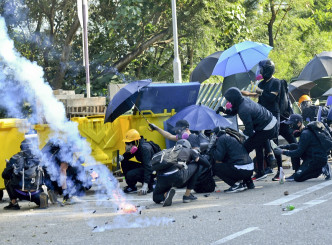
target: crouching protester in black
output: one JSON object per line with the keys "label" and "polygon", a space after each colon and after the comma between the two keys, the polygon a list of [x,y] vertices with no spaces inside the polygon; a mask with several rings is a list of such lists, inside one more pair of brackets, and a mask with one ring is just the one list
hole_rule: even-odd
{"label": "crouching protester in black", "polygon": [[225,113],[232,115],[238,114],[243,123],[245,127],[244,134],[250,137],[244,142],[244,146],[248,153],[249,153],[255,149],[258,168],[258,170],[255,176],[255,180],[259,180],[267,176],[264,172],[263,149],[264,145],[267,140],[270,140],[276,137],[278,128],[277,119],[267,109],[255,102],[248,98],[244,98],[241,93],[239,89],[232,87],[227,90],[225,94],[225,98],[232,104],[231,110],[225,110]]}
{"label": "crouching protester in black", "polygon": [[[41,208],[47,208],[48,197],[43,191],[42,187],[43,181],[43,175],[42,170],[39,159],[34,153],[35,153],[34,149],[38,148],[38,140],[32,139],[31,137],[37,137],[37,135],[34,136],[30,134],[30,138],[23,140],[20,146],[21,150],[20,152],[16,154],[7,162],[6,167],[3,172],[2,176],[5,181],[5,187],[10,199],[9,205],[4,207],[5,210],[20,210],[17,199],[23,200],[27,200],[35,203]],[[37,145],[34,145],[35,142]]]}
{"label": "crouching protester in black", "polygon": [[[121,162],[121,168],[124,175],[127,185],[124,189],[124,193],[136,193],[137,189],[136,184],[138,182],[142,183],[142,188],[138,192],[139,195],[145,195],[153,191],[154,176],[153,176],[150,162],[153,155],[159,151],[160,151],[160,147],[152,142],[148,142],[142,137],[140,135],[138,131],[134,129],[130,129],[126,134],[123,140],[126,145],[126,151],[123,155],[123,159]],[[134,156],[138,162],[130,161]]]}
{"label": "crouching protester in black", "polygon": [[[45,184],[47,188],[51,203],[54,204],[68,205],[73,204],[71,197],[84,195],[86,190],[92,187],[92,181],[87,176],[82,165],[84,162],[84,157],[76,155],[80,152],[76,152],[77,148],[74,144],[70,144],[62,139],[56,137],[49,140],[42,150],[45,162]],[[58,194],[63,196],[63,200],[61,204],[57,199]]]}
{"label": "crouching protester in black", "polygon": [[[297,114],[293,114],[286,123],[292,125],[293,130],[296,130],[295,134],[300,137],[299,142],[292,144],[278,147],[274,149],[275,154],[283,154],[290,157],[300,157],[303,161],[300,167],[293,176],[295,181],[300,182],[313,178],[318,178],[321,174],[325,174],[326,180],[330,179],[330,168],[328,162],[328,152],[326,148],[327,144],[324,144],[321,138],[320,134],[324,134],[328,137],[330,142],[332,141],[331,137],[328,132],[324,132],[326,129],[322,123],[317,121],[309,123],[305,128],[303,124],[303,120],[301,116]],[[319,132],[317,135],[314,131]]]}
{"label": "crouching protester in black", "polygon": [[209,162],[203,157],[195,150],[191,149],[191,146],[188,140],[180,139],[182,140],[177,141],[177,145],[183,145],[181,151],[177,157],[177,163],[170,163],[168,167],[161,170],[157,170],[157,183],[155,188],[153,192],[153,200],[155,203],[159,203],[163,202],[163,206],[169,206],[172,204],[172,200],[175,194],[175,190],[173,187],[181,188],[185,186],[186,187],[186,191],[183,197],[183,202],[188,203],[197,199],[191,192],[195,187],[198,174],[198,165],[201,164],[209,167]]}
{"label": "crouching protester in black", "polygon": [[212,147],[210,151],[210,155],[212,156],[214,164],[213,165],[213,173],[217,176],[231,187],[224,192],[226,193],[230,193],[242,191],[246,189],[254,189],[255,187],[251,178],[253,172],[254,166],[253,162],[248,153],[243,145],[244,139],[239,135],[234,134],[227,129],[218,128],[214,130],[216,133],[217,139],[216,143]]}

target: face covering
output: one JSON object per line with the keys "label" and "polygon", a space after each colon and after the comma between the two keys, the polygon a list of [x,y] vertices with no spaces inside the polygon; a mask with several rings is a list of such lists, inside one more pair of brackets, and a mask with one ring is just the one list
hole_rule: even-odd
{"label": "face covering", "polygon": [[227,110],[228,109],[231,109],[232,108],[232,104],[229,102],[227,102],[225,106]]}
{"label": "face covering", "polygon": [[130,153],[133,154],[138,150],[138,147],[136,145],[130,144],[126,144],[125,149],[125,151]]}
{"label": "face covering", "polygon": [[178,140],[181,139],[188,139],[189,138],[189,134],[187,132],[183,131],[183,132],[176,135],[176,137]]}
{"label": "face covering", "polygon": [[256,75],[255,73],[256,79],[256,81],[262,80],[263,78],[263,76],[261,74],[261,69],[259,65],[256,70]]}

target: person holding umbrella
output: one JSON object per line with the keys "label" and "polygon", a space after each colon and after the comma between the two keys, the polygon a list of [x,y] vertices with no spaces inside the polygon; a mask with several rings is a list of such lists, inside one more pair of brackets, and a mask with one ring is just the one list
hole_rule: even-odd
{"label": "person holding umbrella", "polygon": [[238,114],[243,123],[245,127],[244,134],[248,136],[248,139],[244,142],[244,146],[248,153],[249,153],[255,149],[256,151],[256,157],[258,166],[258,170],[253,178],[255,180],[259,180],[267,177],[264,172],[263,157],[263,148],[266,141],[274,138],[277,133],[278,127],[277,123],[277,119],[272,115],[272,113],[262,106],[248,98],[243,97],[240,90],[238,88],[232,87],[226,91],[225,96],[226,100],[232,105],[230,109],[225,111],[227,114],[234,115]]}
{"label": "person holding umbrella", "polygon": [[[258,71],[256,75],[261,75],[263,79],[258,85],[255,93],[250,93],[250,95],[258,96],[258,103],[270,111],[277,120],[278,129],[275,137],[274,138],[275,143],[278,144],[278,134],[282,135],[289,143],[295,143],[296,141],[291,133],[288,124],[280,123],[280,119],[284,120],[288,119],[289,115],[293,114],[288,97],[286,97],[285,105],[287,109],[284,111],[282,111],[282,107],[283,107],[281,103],[283,98],[280,96],[287,96],[283,90],[287,89],[287,85],[286,81],[277,79],[273,75],[275,71],[275,66],[273,61],[267,59],[259,62],[258,67]],[[272,179],[274,181],[278,181],[280,173],[280,167],[282,167],[282,160],[280,155],[277,155],[275,159],[269,140],[268,142],[266,140],[264,149],[267,156],[267,161],[270,166],[272,166],[277,162],[278,167],[278,171]],[[300,162],[300,158],[293,158],[292,161],[293,168],[297,170],[299,166]],[[247,95],[248,92],[242,91],[242,95]],[[267,170],[272,171],[269,167]]]}
{"label": "person holding umbrella", "polygon": [[[152,173],[151,164],[150,162],[154,154],[160,151],[160,147],[152,142],[148,142],[142,137],[140,135],[138,131],[134,129],[130,129],[125,135],[123,141],[125,145],[126,152],[119,158],[122,158],[121,163],[121,168],[128,186],[124,188],[124,193],[134,193],[138,191],[136,186],[137,182],[142,182],[142,188],[138,192],[139,195],[145,195],[153,191],[153,187],[154,179]],[[135,156],[138,162],[129,160]]]}
{"label": "person holding umbrella", "polygon": [[150,123],[149,126],[152,130],[155,130],[168,140],[177,141],[181,139],[185,139],[188,140],[191,145],[192,149],[199,149],[200,147],[200,141],[198,135],[194,134],[193,135],[189,129],[189,124],[187,120],[178,120],[176,123],[174,130],[176,134],[177,135],[174,135],[158,127],[154,124]]}

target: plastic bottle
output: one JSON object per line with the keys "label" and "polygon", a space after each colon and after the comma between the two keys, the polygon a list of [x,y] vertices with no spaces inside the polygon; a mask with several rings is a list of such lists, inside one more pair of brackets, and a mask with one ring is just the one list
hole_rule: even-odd
{"label": "plastic bottle", "polygon": [[288,205],[281,210],[286,211],[291,211],[295,209],[295,206],[294,206],[290,204]]}
{"label": "plastic bottle", "polygon": [[285,180],[285,175],[282,167],[280,167],[279,182],[280,184],[284,184]]}

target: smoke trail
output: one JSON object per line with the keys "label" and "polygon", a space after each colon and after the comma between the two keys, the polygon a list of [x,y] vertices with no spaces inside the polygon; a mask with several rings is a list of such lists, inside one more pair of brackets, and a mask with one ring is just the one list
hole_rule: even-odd
{"label": "smoke trail", "polygon": [[[73,155],[78,151],[84,158],[86,163],[93,166],[93,170],[99,173],[99,178],[97,181],[97,198],[111,198],[113,207],[118,208],[128,203],[124,194],[119,188],[119,183],[106,166],[95,161],[91,154],[91,150],[90,146],[80,135],[78,129],[77,124],[67,119],[65,115],[65,109],[62,103],[58,101],[54,96],[51,87],[43,79],[44,74],[42,68],[37,65],[36,62],[31,62],[19,54],[15,49],[13,41],[8,37],[6,25],[4,20],[0,15],[0,64],[2,69],[0,71],[0,105],[6,109],[9,115],[22,118],[25,116],[21,109],[22,102],[29,102],[32,106],[32,115],[27,121],[32,124],[47,122],[53,133],[50,137],[50,143],[60,146],[59,157],[61,161],[65,161],[73,167],[76,167],[78,172],[76,178],[81,181],[84,187],[88,187],[89,183],[85,170],[81,166],[81,161],[73,161]],[[109,227],[105,227],[104,230],[109,229],[123,228],[142,227],[149,225],[156,225],[165,224],[170,222],[162,218],[144,219],[139,218],[135,221],[127,219],[120,219],[115,220],[115,225]],[[53,181],[55,180],[60,183],[60,178],[59,169],[54,163],[46,154],[42,154],[41,157]],[[69,180],[67,184],[67,194],[76,194],[77,192],[75,180]],[[104,204],[107,202],[100,202]]]}

